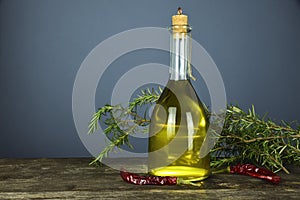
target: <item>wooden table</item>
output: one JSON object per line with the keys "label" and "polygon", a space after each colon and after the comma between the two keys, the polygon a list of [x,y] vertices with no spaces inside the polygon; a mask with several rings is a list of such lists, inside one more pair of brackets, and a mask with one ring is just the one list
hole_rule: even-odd
{"label": "wooden table", "polygon": [[200,187],[188,186],[184,185],[174,186],[139,186],[128,184],[122,181],[117,171],[105,166],[98,167],[87,165],[92,160],[88,158],[70,158],[65,159],[0,159],[0,199],[133,199],[131,200],[141,199],[219,199],[300,199],[300,167],[290,167],[291,174],[279,173],[282,178],[282,182],[277,186],[261,180],[246,176],[227,174],[221,174],[213,175],[202,183],[204,184]]}

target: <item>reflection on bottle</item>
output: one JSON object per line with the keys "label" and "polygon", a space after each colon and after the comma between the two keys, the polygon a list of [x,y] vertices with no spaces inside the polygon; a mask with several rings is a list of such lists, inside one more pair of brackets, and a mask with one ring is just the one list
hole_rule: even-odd
{"label": "reflection on bottle", "polygon": [[187,119],[187,123],[188,137],[188,150],[191,151],[193,150],[193,144],[194,130],[194,126],[191,112],[187,112],[186,115]]}
{"label": "reflection on bottle", "polygon": [[174,107],[170,107],[168,108],[169,116],[168,114],[167,130],[167,138],[170,139],[173,137],[174,137],[175,133],[176,116],[176,109],[178,108]]}

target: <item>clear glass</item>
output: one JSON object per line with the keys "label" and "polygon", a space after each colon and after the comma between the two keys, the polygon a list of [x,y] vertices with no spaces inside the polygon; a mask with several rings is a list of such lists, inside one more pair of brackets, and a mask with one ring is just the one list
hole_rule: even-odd
{"label": "clear glass", "polygon": [[[191,28],[188,26],[174,26],[171,28],[170,47],[170,80],[187,80],[188,78],[187,74],[190,61],[191,53],[191,32],[190,34]],[[180,31],[185,31],[183,32],[178,32]]]}
{"label": "clear glass", "polygon": [[148,167],[151,174],[158,176],[172,176],[181,177],[187,180],[197,181],[202,180],[208,177],[210,173],[210,155],[200,158],[200,149],[206,136],[209,121],[206,114],[204,107],[190,82],[188,72],[190,62],[190,39],[189,34],[190,30],[186,25],[186,31],[182,32],[178,32],[178,30],[184,30],[184,26],[177,29],[172,28],[171,41],[171,55],[170,78],[157,103],[152,113],[150,127]]}

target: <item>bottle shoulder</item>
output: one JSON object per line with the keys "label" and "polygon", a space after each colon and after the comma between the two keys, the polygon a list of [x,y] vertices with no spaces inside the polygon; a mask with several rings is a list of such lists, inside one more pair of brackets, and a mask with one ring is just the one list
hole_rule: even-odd
{"label": "bottle shoulder", "polygon": [[186,80],[175,81],[169,80],[160,97],[157,102],[157,104],[159,104],[161,108],[165,109],[166,111],[171,107],[175,107],[179,111],[183,112],[184,113],[189,112],[193,114],[194,115],[206,115],[205,109],[202,102],[201,102],[190,81]]}

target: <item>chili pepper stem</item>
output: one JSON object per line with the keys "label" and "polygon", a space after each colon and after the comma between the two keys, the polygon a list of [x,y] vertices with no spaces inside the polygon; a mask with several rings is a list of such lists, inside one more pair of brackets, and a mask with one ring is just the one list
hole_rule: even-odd
{"label": "chili pepper stem", "polygon": [[230,166],[229,166],[226,168],[217,170],[213,170],[212,173],[213,174],[225,173],[229,173],[230,171]]}
{"label": "chili pepper stem", "polygon": [[183,178],[178,177],[177,180],[177,185],[191,185],[199,187],[203,185],[203,182],[199,182],[195,183],[191,181],[182,179]]}

